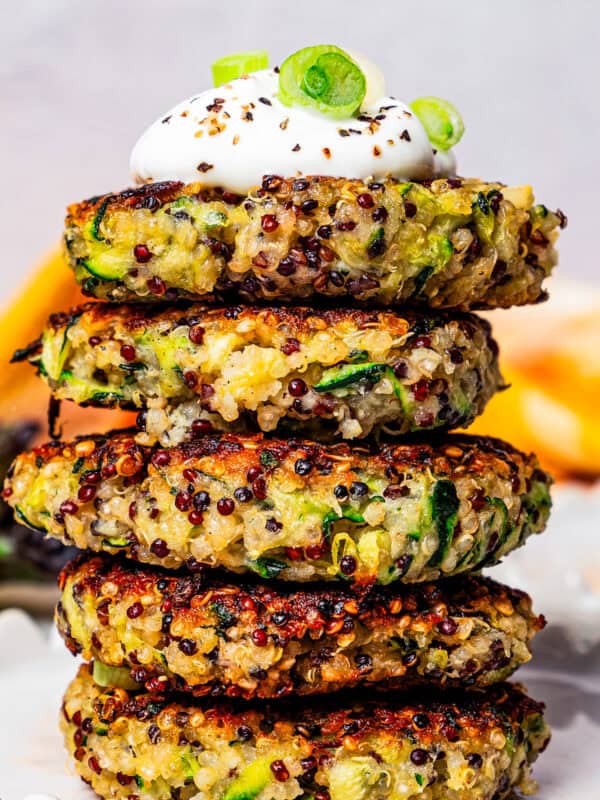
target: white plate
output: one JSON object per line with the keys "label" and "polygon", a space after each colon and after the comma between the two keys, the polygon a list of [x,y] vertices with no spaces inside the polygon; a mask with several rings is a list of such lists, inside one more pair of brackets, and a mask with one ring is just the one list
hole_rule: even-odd
{"label": "white plate", "polygon": [[[600,800],[600,548],[597,541],[600,528],[600,491],[565,485],[554,492],[555,508],[547,531],[491,571],[494,577],[533,594],[535,609],[546,614],[551,624],[536,640],[533,663],[518,673],[518,679],[526,683],[533,698],[547,702],[548,718],[554,732],[552,744],[536,765],[534,774],[540,784],[539,800]],[[29,795],[44,793],[63,800],[92,800],[96,797],[77,777],[64,752],[57,725],[61,696],[78,667],[53,631],[50,638],[22,611],[11,610],[0,613],[0,800],[24,800]]]}
{"label": "white plate", "polygon": [[[76,662],[52,636],[49,644],[44,634],[22,611],[8,611],[0,614],[0,706],[2,717],[0,732],[0,799],[5,800],[24,800],[29,795],[45,794],[61,800],[92,800],[96,796],[79,780],[67,759],[57,727],[60,699],[66,685],[76,671]],[[537,763],[534,774],[540,783],[539,800],[598,800],[600,794],[600,647],[582,656],[575,652],[559,629],[549,629],[540,639],[535,668],[524,668],[518,675],[526,682],[533,697],[547,702],[548,718],[554,732],[550,747]]]}

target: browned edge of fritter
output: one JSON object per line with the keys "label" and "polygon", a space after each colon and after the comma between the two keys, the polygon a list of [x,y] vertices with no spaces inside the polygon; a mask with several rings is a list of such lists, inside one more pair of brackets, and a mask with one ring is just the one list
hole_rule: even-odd
{"label": "browned edge of fritter", "polygon": [[[229,433],[207,435],[169,448],[170,464],[176,466],[191,460],[210,456],[223,458],[232,465],[246,466],[246,462],[259,463],[261,454],[266,450],[275,457],[271,463],[282,463],[296,455],[311,459],[317,465],[327,463],[333,458],[342,458],[353,467],[364,467],[364,458],[376,469],[394,475],[393,471],[433,469],[450,479],[463,474],[467,468],[474,474],[484,474],[495,470],[498,462],[506,465],[515,476],[527,468],[536,471],[536,479],[551,483],[551,477],[539,467],[534,455],[528,455],[497,438],[458,433],[429,437],[427,442],[414,439],[400,443],[383,441],[378,444],[370,440],[359,445],[351,446],[344,442],[327,445],[296,438],[284,439],[270,438],[261,434],[242,435]],[[124,464],[123,459],[127,459],[126,474],[130,477],[143,475],[162,448],[144,446],[137,443],[134,429],[101,434],[80,436],[70,442],[50,441],[18,456],[19,461],[31,461],[39,468],[56,458],[76,459],[75,448],[78,441],[93,441],[97,444],[93,452],[85,456],[84,470],[105,470],[107,478],[115,472],[110,465]],[[267,471],[273,468],[262,466],[261,471]],[[251,450],[244,447],[245,443],[252,444]],[[9,469],[9,479],[14,471]]]}
{"label": "browned edge of fritter", "polygon": [[[283,726],[282,734],[303,730],[313,741],[313,747],[330,749],[351,738],[358,743],[384,730],[391,735],[405,736],[409,734],[420,743],[430,744],[436,740],[458,741],[462,731],[467,731],[470,739],[478,738],[491,729],[499,727],[504,729],[507,723],[519,725],[528,715],[544,713],[545,704],[531,699],[519,684],[499,683],[482,691],[447,690],[440,692],[431,689],[389,694],[384,702],[359,699],[355,693],[340,693],[334,698],[323,697],[306,704],[306,698],[288,698],[274,702],[245,702],[233,700],[213,700],[174,693],[165,698],[148,693],[137,693],[98,687],[88,678],[98,696],[95,706],[99,718],[110,723],[120,716],[148,721],[167,707],[173,711],[191,712],[195,708],[201,709],[205,717],[205,724],[218,726],[220,731],[235,733],[241,725],[265,732],[265,726],[277,734],[276,726]],[[91,665],[85,664],[80,667],[80,676],[86,678],[86,671],[91,670]],[[414,724],[414,716],[422,715],[423,728]],[[69,721],[63,704],[63,715]]]}

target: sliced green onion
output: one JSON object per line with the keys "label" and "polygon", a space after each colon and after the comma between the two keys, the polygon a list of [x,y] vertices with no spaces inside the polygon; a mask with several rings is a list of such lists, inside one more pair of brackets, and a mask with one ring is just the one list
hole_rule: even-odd
{"label": "sliced green onion", "polygon": [[227,55],[219,59],[212,64],[213,85],[217,87],[236,79],[243,75],[260,70],[268,68],[269,62],[268,52],[265,50],[257,50],[243,53],[239,53]]}
{"label": "sliced green onion", "polygon": [[363,72],[347,53],[333,45],[320,45],[302,49],[288,57],[281,66],[279,80],[279,99],[287,106],[301,105],[316,108],[322,113],[337,119],[352,117],[359,110],[366,93],[366,79]]}
{"label": "sliced green onion", "polygon": [[456,107],[449,102],[441,98],[428,96],[413,101],[410,106],[422,124],[432,145],[439,150],[448,150],[459,142],[464,132],[464,124],[461,116]]}

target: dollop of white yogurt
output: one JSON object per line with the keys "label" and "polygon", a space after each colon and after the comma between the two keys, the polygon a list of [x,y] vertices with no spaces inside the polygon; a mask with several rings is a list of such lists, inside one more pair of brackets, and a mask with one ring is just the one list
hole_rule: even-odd
{"label": "dollop of white yogurt", "polygon": [[240,78],[217,88],[205,91],[180,103],[150,126],[137,142],[131,156],[130,166],[134,179],[141,183],[167,180],[198,181],[210,186],[220,186],[229,191],[244,193],[261,182],[264,175],[275,174],[290,177],[306,175],[324,175],[362,179],[392,176],[404,180],[421,180],[455,174],[455,160],[451,152],[435,154],[421,123],[406,104],[387,96],[369,100],[358,116],[342,120],[335,120],[315,110],[283,105],[278,98],[278,74],[273,70],[263,70]]}

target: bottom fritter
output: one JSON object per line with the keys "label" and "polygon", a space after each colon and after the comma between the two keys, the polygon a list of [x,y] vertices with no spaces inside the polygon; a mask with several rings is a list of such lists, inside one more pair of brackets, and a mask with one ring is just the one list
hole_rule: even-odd
{"label": "bottom fritter", "polygon": [[201,798],[208,800],[290,800],[309,797],[318,800],[413,800],[504,800],[515,789],[531,792],[530,766],[549,741],[549,730],[543,718],[543,706],[528,698],[521,689],[507,684],[496,685],[484,693],[429,695],[425,698],[392,696],[379,703],[351,701],[343,694],[336,700],[310,704],[282,701],[276,705],[242,705],[175,699],[165,701],[151,695],[97,686],[86,664],[66,691],[61,722],[67,746],[83,779],[103,798],[158,800]]}

